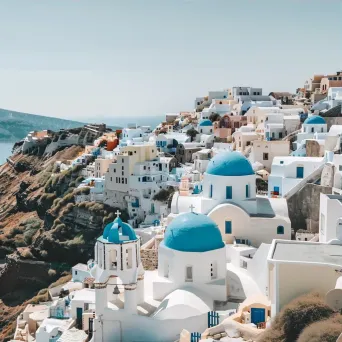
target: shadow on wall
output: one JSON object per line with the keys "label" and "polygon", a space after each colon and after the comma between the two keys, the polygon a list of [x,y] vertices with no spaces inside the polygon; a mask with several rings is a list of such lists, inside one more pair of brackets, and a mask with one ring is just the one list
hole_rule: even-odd
{"label": "shadow on wall", "polygon": [[314,233],[318,233],[319,229],[320,198],[320,193],[329,194],[331,193],[332,189],[331,187],[323,186],[315,184],[306,184],[303,188],[296,193],[287,201],[288,207],[289,217],[291,221],[291,227],[296,231],[299,229],[309,230],[309,231]]}

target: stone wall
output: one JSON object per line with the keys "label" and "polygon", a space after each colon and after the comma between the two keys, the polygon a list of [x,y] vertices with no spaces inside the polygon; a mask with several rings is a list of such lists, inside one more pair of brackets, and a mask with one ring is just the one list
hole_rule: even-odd
{"label": "stone wall", "polygon": [[319,144],[316,140],[306,140],[306,156],[309,157],[321,157],[325,154],[324,153],[322,154],[321,148]]}
{"label": "stone wall", "polygon": [[153,248],[154,249],[141,249],[140,253],[143,266],[145,270],[154,270],[158,268],[158,250]]}
{"label": "stone wall", "polygon": [[320,193],[328,194],[332,194],[332,188],[328,186],[324,186],[311,183],[308,183],[300,190],[291,197],[288,201],[288,207],[289,217],[291,221],[291,227],[296,231],[299,229],[307,230],[313,233],[318,233],[319,225]]}

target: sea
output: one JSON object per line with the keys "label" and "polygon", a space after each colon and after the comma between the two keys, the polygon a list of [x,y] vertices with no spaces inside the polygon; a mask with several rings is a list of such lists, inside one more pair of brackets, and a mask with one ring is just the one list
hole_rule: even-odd
{"label": "sea", "polygon": [[12,155],[12,150],[14,143],[15,142],[0,142],[0,165],[1,165],[6,162],[6,158],[7,158]]}

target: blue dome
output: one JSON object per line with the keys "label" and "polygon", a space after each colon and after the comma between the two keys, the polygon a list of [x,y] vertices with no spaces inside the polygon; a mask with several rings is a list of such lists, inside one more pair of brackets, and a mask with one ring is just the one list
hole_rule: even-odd
{"label": "blue dome", "polygon": [[250,163],[241,153],[237,152],[221,152],[216,155],[209,163],[207,167],[206,172],[208,174],[220,176],[240,176],[253,175],[254,172]]}
{"label": "blue dome", "polygon": [[314,116],[312,116],[308,118],[304,121],[304,124],[326,124],[325,119],[323,117],[316,115]]}
{"label": "blue dome", "polygon": [[224,247],[224,243],[219,229],[213,220],[206,215],[194,213],[188,213],[177,216],[166,229],[164,239],[165,246],[171,249],[186,252],[206,252]]}
{"label": "blue dome", "polygon": [[122,221],[118,216],[113,222],[106,225],[104,229],[103,234],[99,239],[101,242],[105,242],[119,244],[125,241],[137,240],[137,237],[134,230],[129,224],[122,222]]}
{"label": "blue dome", "polygon": [[213,124],[210,120],[206,119],[203,120],[202,120],[199,122],[199,126],[213,126]]}

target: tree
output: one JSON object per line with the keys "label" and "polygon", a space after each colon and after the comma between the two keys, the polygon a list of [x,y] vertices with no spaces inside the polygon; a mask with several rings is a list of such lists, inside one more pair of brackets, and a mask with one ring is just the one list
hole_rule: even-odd
{"label": "tree", "polygon": [[222,118],[221,117],[220,115],[216,113],[212,113],[212,115],[211,113],[209,117],[210,121],[214,122],[217,121],[218,121]]}
{"label": "tree", "polygon": [[198,131],[193,128],[189,128],[191,129],[187,130],[186,135],[190,137],[191,137],[191,140],[192,142],[198,133]]}

